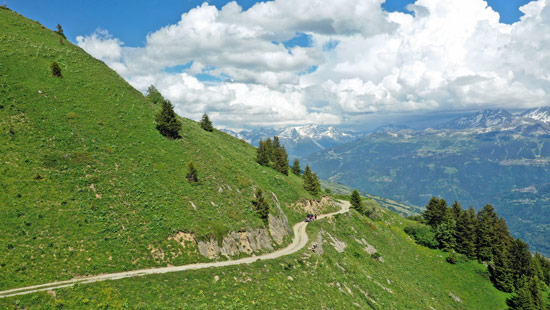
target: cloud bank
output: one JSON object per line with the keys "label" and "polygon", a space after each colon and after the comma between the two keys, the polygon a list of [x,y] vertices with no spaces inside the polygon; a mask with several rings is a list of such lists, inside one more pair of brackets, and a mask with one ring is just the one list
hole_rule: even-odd
{"label": "cloud bank", "polygon": [[[77,44],[95,57],[102,60],[142,92],[153,83],[175,106],[180,115],[197,119],[206,111],[218,126],[238,128],[253,126],[360,123],[387,113],[417,113],[498,107],[507,108],[525,108],[550,105],[550,0],[535,0],[520,8],[525,15],[513,25],[499,24],[499,15],[482,0],[418,0],[407,8],[414,14],[388,13],[381,8],[382,0],[277,0],[258,3],[245,11],[234,1],[219,9],[206,3],[182,14],[178,24],[168,25],[149,34],[144,47],[125,47],[122,41],[101,30],[88,36],[77,36]],[[299,44],[288,44],[297,37]]]}

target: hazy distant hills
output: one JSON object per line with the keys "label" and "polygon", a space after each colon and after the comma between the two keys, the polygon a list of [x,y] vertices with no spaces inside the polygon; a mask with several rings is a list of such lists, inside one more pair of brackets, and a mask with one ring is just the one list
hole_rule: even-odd
{"label": "hazy distant hills", "polygon": [[229,130],[223,130],[236,137],[244,140],[253,145],[258,145],[258,141],[261,139],[265,140],[274,136],[278,136],[281,142],[286,148],[290,158],[297,157],[304,157],[316,152],[326,150],[340,144],[354,141],[365,134],[361,132],[341,131],[331,126],[308,125],[302,126],[285,127],[276,129],[258,129],[238,132]]}
{"label": "hazy distant hills", "polygon": [[431,196],[440,196],[450,201],[458,200],[465,206],[472,205],[480,207],[487,203],[494,204],[500,214],[506,218],[513,233],[528,241],[533,249],[550,254],[550,224],[548,220],[550,213],[550,107],[541,107],[515,115],[503,110],[486,110],[461,117],[431,129],[417,130],[395,128],[369,134],[356,141],[339,145],[332,149],[312,154],[304,160],[323,178],[357,188],[368,193],[390,198],[400,202],[421,206],[425,205]]}

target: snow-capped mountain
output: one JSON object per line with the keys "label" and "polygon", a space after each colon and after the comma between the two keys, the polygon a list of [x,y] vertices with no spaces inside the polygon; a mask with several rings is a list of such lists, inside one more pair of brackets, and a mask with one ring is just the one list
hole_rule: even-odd
{"label": "snow-capped mountain", "polygon": [[550,124],[550,107],[540,107],[536,108],[530,109],[524,112],[519,115],[521,117],[534,119],[541,122],[548,124]]}
{"label": "snow-capped mountain", "polygon": [[265,128],[239,132],[228,130],[223,130],[236,137],[244,140],[253,145],[257,146],[260,139],[264,140],[274,136],[278,136],[281,142],[286,148],[290,158],[295,157],[303,157],[318,151],[330,148],[343,143],[350,142],[359,138],[365,134],[362,133],[341,131],[332,126],[309,125],[303,126],[296,126],[273,129],[265,129]]}
{"label": "snow-capped mountain", "polygon": [[508,124],[512,122],[515,118],[512,114],[505,110],[500,109],[498,110],[485,110],[463,116],[451,121],[434,127],[434,129],[448,129],[455,130],[459,129],[478,128],[486,128],[498,126]]}

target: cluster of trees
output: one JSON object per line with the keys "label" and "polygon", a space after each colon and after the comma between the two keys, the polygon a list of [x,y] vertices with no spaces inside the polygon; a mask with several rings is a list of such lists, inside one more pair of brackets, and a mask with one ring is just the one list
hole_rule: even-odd
{"label": "cluster of trees", "polygon": [[279,139],[276,135],[273,139],[269,138],[265,141],[261,140],[259,142],[259,146],[257,149],[257,156],[256,160],[260,165],[265,166],[271,166],[277,171],[285,175],[288,175],[289,168],[288,159],[288,155],[284,146],[280,143]]}
{"label": "cluster of trees", "polygon": [[433,197],[427,205],[421,219],[428,227],[412,229],[408,227],[407,232],[415,237],[419,242],[431,247],[437,247],[444,250],[453,252],[450,262],[455,260],[454,252],[460,253],[470,259],[476,259],[487,264],[491,275],[491,280],[496,288],[502,291],[515,294],[508,300],[509,309],[546,309],[541,287],[550,284],[550,261],[538,253],[533,257],[527,244],[518,238],[514,238],[510,233],[505,220],[499,217],[491,205],[486,205],[476,213],[472,206],[464,211],[458,202],[454,202],[450,208],[445,200]]}

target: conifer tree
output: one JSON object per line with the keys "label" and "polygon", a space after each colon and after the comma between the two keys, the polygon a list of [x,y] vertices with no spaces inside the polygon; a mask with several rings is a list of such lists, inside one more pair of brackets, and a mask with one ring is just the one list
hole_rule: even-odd
{"label": "conifer tree", "polygon": [[537,252],[534,257],[533,260],[534,263],[538,272],[538,277],[549,286],[550,286],[550,260],[539,253]]}
{"label": "conifer tree", "polygon": [[495,239],[495,227],[497,226],[498,218],[492,206],[488,204],[483,209],[479,211],[477,216],[478,222],[476,232],[477,236],[476,249],[478,260],[483,261],[491,261],[493,257],[493,243]]}
{"label": "conifer tree", "polygon": [[181,122],[177,118],[172,105],[167,99],[162,102],[162,108],[159,112],[156,117],[157,128],[162,135],[169,138],[174,139],[180,138],[179,131],[181,128]]}
{"label": "conifer tree", "polygon": [[57,24],[56,28],[58,29],[55,32],[65,39],[66,39],[66,35],[65,37],[64,32],[62,26],[59,24]]}
{"label": "conifer tree", "polygon": [[508,306],[510,310],[538,310],[535,307],[535,303],[533,297],[531,293],[529,280],[527,276],[522,276],[518,282],[519,286],[516,290],[514,294],[506,301]]}
{"label": "conifer tree", "polygon": [[194,162],[189,162],[188,166],[188,170],[186,176],[187,180],[191,183],[196,183],[199,181],[198,176],[198,172],[193,163]]}
{"label": "conifer tree", "polygon": [[468,258],[473,259],[477,258],[476,249],[476,226],[477,222],[476,215],[474,208],[470,206],[470,208],[462,212],[456,224],[456,243],[457,241],[456,249],[458,253],[465,254]]}
{"label": "conifer tree", "polygon": [[257,163],[263,166],[268,166],[269,162],[269,156],[267,152],[266,146],[266,142],[265,142],[261,140],[259,141],[259,145],[257,149],[257,157],[256,159]]}
{"label": "conifer tree", "polygon": [[264,222],[266,225],[268,222],[269,210],[269,206],[263,195],[262,191],[259,187],[252,202],[253,206],[253,209],[259,216]]}
{"label": "conifer tree", "polygon": [[443,222],[439,224],[435,230],[435,238],[439,243],[439,247],[445,251],[450,251],[456,248],[456,237],[455,239],[456,232],[456,223],[450,210],[447,208]]}
{"label": "conifer tree", "polygon": [[511,248],[512,269],[514,272],[514,284],[516,289],[519,289],[521,277],[526,276],[529,278],[535,276],[535,267],[533,263],[532,255],[527,244],[517,237],[513,242]]}
{"label": "conifer tree", "polygon": [[150,85],[147,91],[147,93],[146,98],[150,100],[152,103],[157,104],[162,102],[165,100],[160,92],[156,89],[154,85]]}
{"label": "conifer tree", "polygon": [[443,199],[439,199],[435,197],[432,197],[426,207],[425,211],[423,212],[423,216],[427,224],[431,226],[434,230],[442,223],[446,220],[447,214],[447,202]]}
{"label": "conifer tree", "polygon": [[457,222],[464,211],[463,210],[459,202],[457,201],[456,201],[452,204],[451,209],[451,213],[455,222]]}
{"label": "conifer tree", "polygon": [[316,174],[316,173],[312,172],[308,164],[306,167],[302,176],[303,181],[303,185],[305,189],[314,195],[318,195],[320,191],[320,183]]}
{"label": "conifer tree", "polygon": [[273,162],[277,161],[276,160],[276,155],[277,151],[281,146],[278,136],[274,136],[273,139],[271,147],[271,151],[270,156],[271,154],[270,160]]}
{"label": "conifer tree", "polygon": [[512,259],[510,251],[513,245],[514,240],[512,238],[509,232],[508,228],[504,219],[500,218],[495,228],[495,235],[493,247],[493,261],[488,265],[491,276],[491,280],[496,288],[502,291],[510,293],[514,291],[514,272],[512,263]]}
{"label": "conifer tree", "polygon": [[52,76],[57,77],[62,77],[62,73],[61,68],[58,63],[54,61],[55,62],[52,62],[50,66],[51,70]]}
{"label": "conifer tree", "polygon": [[272,160],[274,151],[272,139],[271,138],[267,138],[265,142],[265,147],[266,153],[268,157],[268,164],[270,160],[271,162]]}
{"label": "conifer tree", "polygon": [[295,158],[291,169],[293,174],[300,176],[301,175],[301,171],[299,159],[297,158]]}
{"label": "conifer tree", "polygon": [[201,119],[200,124],[201,128],[205,130],[206,131],[212,132],[214,128],[213,127],[212,123],[209,118],[207,114],[205,113],[204,113]]}
{"label": "conifer tree", "polygon": [[288,155],[283,145],[275,150],[274,162],[274,166],[275,170],[285,175],[288,175],[289,166],[288,161]]}
{"label": "conifer tree", "polygon": [[362,211],[364,211],[361,204],[361,198],[359,193],[357,190],[353,190],[350,197],[350,203],[352,207],[356,210],[361,213],[365,213]]}

